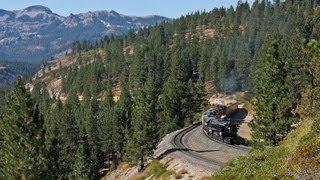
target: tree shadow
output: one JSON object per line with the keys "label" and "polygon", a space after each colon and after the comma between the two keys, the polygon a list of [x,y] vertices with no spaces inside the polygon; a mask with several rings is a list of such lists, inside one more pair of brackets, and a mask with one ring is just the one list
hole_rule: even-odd
{"label": "tree shadow", "polygon": [[[241,126],[244,122],[245,124],[245,119],[247,116],[248,115],[248,111],[244,108],[239,108],[231,117],[231,121],[237,125],[238,127]],[[248,146],[249,144],[246,139],[243,138],[239,136],[237,136],[233,143],[236,145],[241,145]]]}
{"label": "tree shadow", "polygon": [[248,114],[248,111],[244,108],[239,108],[236,112],[231,115],[231,119],[237,123],[241,123],[240,125],[243,123]]}
{"label": "tree shadow", "polygon": [[172,152],[182,151],[180,152],[185,151],[190,151],[199,153],[212,152],[219,151],[218,149],[210,150],[195,150],[188,148],[173,148],[169,149],[164,152],[157,157],[155,158],[159,160],[162,159],[169,154],[174,153]]}
{"label": "tree shadow", "polygon": [[234,145],[238,145],[249,146],[249,145],[248,141],[240,136],[237,136],[234,141],[233,143]]}

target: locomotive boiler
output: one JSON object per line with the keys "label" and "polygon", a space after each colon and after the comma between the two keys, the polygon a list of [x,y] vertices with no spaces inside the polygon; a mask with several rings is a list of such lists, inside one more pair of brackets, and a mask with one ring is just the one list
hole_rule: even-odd
{"label": "locomotive boiler", "polygon": [[222,141],[229,144],[233,144],[237,137],[238,126],[231,119],[232,114],[234,114],[238,109],[238,103],[231,103],[233,104],[223,105],[216,105],[204,112],[202,120],[202,124],[203,130],[207,136],[216,140]]}

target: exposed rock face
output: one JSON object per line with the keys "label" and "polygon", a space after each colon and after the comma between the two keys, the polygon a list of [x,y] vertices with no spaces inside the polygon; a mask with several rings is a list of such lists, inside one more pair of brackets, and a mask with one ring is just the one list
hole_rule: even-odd
{"label": "exposed rock face", "polygon": [[119,35],[125,33],[131,29],[137,30],[138,29],[149,26],[154,25],[163,21],[168,21],[171,19],[159,16],[135,17],[122,15],[114,11],[102,11],[90,12],[67,16],[68,17],[61,16],[52,12],[49,8],[41,6],[32,6],[25,9],[13,11],[0,10],[0,55],[1,59],[9,60],[28,61],[39,61],[61,52],[67,49],[71,43],[77,40],[97,40],[107,35]]}

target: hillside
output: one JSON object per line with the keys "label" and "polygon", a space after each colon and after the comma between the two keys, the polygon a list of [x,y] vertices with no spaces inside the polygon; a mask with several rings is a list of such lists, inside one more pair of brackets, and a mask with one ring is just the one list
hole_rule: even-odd
{"label": "hillside", "polygon": [[[32,81],[28,84],[28,88],[33,91],[34,85],[41,84],[46,87],[50,97],[59,99],[65,101],[67,97],[67,92],[63,89],[64,85],[62,81],[61,75],[68,74],[69,69],[80,68],[91,68],[89,67],[98,62],[91,57],[97,57],[101,59],[106,59],[107,55],[104,51],[100,49],[95,49],[97,50],[92,50],[78,54],[70,54],[47,62],[47,65],[43,67],[33,76]],[[119,97],[119,90],[114,91],[115,98]],[[79,97],[81,100],[82,95],[79,93]],[[79,59],[82,61],[79,63]]]}
{"label": "hillside", "polygon": [[319,127],[320,123],[319,116],[314,118],[307,118],[302,121],[294,131],[290,133],[278,147],[272,148],[268,148],[264,150],[251,152],[249,156],[235,159],[230,162],[219,172],[213,175],[212,179],[289,179],[320,179],[320,152],[319,154],[320,143],[319,139],[320,135],[320,131]]}
{"label": "hillside", "polygon": [[163,21],[170,21],[170,19],[159,16],[150,16],[144,17],[126,16],[113,11],[100,11],[75,14],[65,17],[52,12],[49,8],[41,6],[32,6],[21,10],[9,11],[0,9],[0,58],[12,61],[26,61],[30,63],[40,63],[44,60],[69,49],[71,44],[75,41],[84,40],[95,41],[105,36],[126,34],[130,29],[135,30],[157,24]]}
{"label": "hillside", "polygon": [[[209,12],[196,12],[182,17],[170,23],[165,22],[136,32],[130,31],[125,35],[113,37],[105,37],[92,44],[84,42],[75,43],[70,52],[47,63],[28,83],[29,91],[25,90],[25,83],[19,80],[7,98],[0,128],[0,140],[3,145],[0,149],[0,156],[8,162],[0,161],[0,177],[46,177],[52,179],[94,179],[102,177],[115,169],[122,164],[128,164],[142,170],[146,168],[159,141],[168,134],[188,126],[199,119],[207,106],[208,93],[223,93],[244,92],[246,101],[245,107],[250,107],[255,113],[249,124],[251,131],[252,154],[245,158],[236,160],[216,177],[242,178],[240,166],[244,166],[243,172],[246,178],[256,175],[287,177],[300,176],[300,168],[305,167],[309,174],[318,163],[318,124],[316,119],[313,124],[311,120],[318,116],[320,101],[320,68],[319,64],[320,48],[319,18],[320,14],[319,2],[314,0],[296,1],[256,1],[251,5],[239,2],[236,7],[224,8],[216,8]],[[171,152],[189,151],[194,154],[190,148],[172,148]],[[303,165],[305,157],[311,157],[312,166]],[[168,177],[164,167],[155,161],[155,165]],[[211,150],[218,155],[211,158],[221,158],[219,150]],[[293,164],[284,153],[292,154]],[[17,154],[19,158],[13,157],[12,154]],[[283,156],[290,161],[283,161]],[[149,166],[151,172],[155,168]],[[228,170],[232,173],[223,174]],[[147,172],[148,177],[153,176]],[[197,132],[202,132],[200,127]],[[258,171],[263,169],[268,172]]]}

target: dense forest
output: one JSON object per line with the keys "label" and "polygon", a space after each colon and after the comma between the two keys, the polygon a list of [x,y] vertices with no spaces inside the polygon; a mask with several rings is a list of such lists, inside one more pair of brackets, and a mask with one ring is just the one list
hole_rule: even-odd
{"label": "dense forest", "polygon": [[[83,41],[74,43],[72,47],[72,53],[67,55],[72,57],[77,61],[71,66],[61,66],[58,70],[48,71],[43,79],[62,79],[62,91],[67,97],[66,101],[59,100],[61,93],[52,99],[46,89],[47,83],[40,77],[31,82],[34,86],[31,93],[25,89],[23,81],[19,80],[7,98],[0,125],[0,157],[0,177],[24,178],[83,179],[94,179],[111,170],[123,161],[143,167],[151,155],[156,145],[164,135],[198,120],[199,114],[206,105],[207,90],[213,88],[215,92],[224,92],[247,91],[251,96],[256,116],[251,124],[254,148],[260,149],[269,146],[277,146],[292,129],[292,125],[298,123],[301,117],[315,116],[319,109],[319,64],[320,9],[318,0],[288,0],[283,2],[279,0],[272,2],[264,0],[254,2],[251,7],[248,3],[239,1],[236,7],[214,9],[209,12],[198,12],[182,17],[171,23],[162,23],[156,26],[143,29],[137,32],[131,31],[125,36],[106,37],[95,43]],[[115,87],[119,87],[120,96],[115,98]]]}
{"label": "dense forest", "polygon": [[5,101],[6,93],[14,83],[17,76],[23,76],[24,81],[25,80],[29,78],[36,72],[36,66],[32,64],[21,62],[0,61],[0,115],[2,111],[5,103]]}

